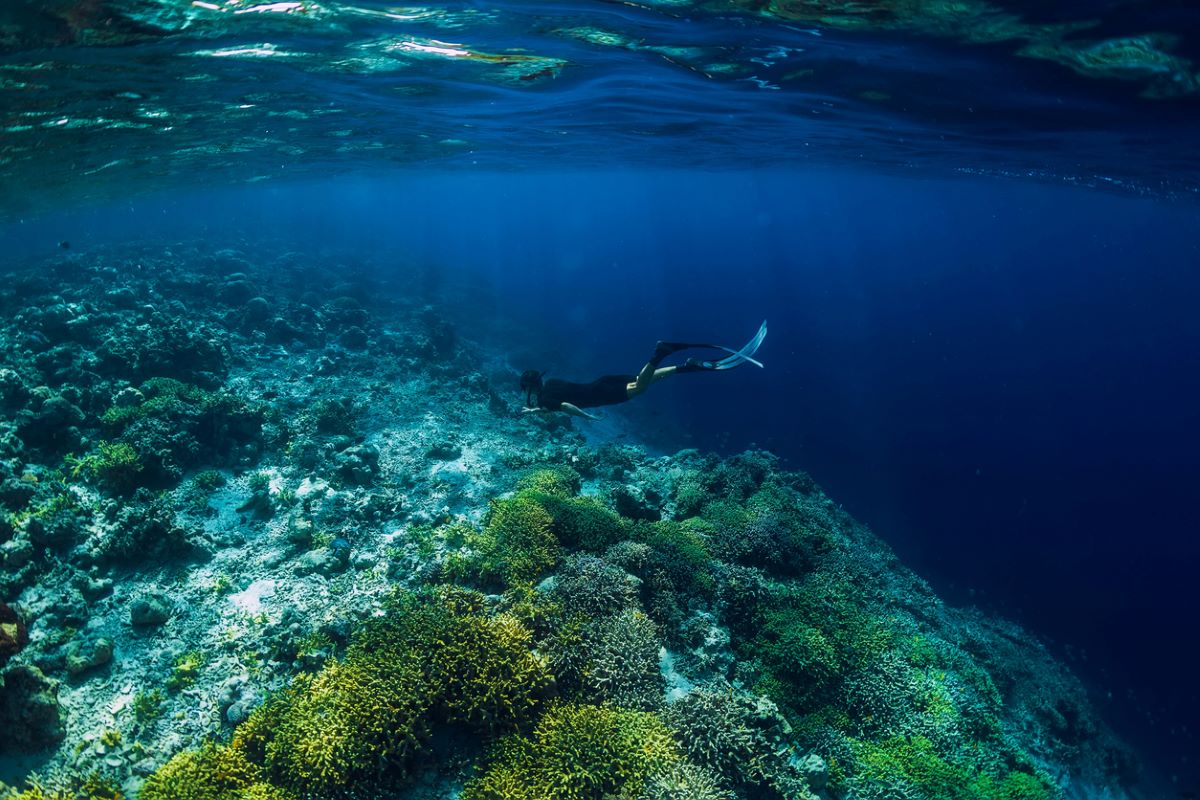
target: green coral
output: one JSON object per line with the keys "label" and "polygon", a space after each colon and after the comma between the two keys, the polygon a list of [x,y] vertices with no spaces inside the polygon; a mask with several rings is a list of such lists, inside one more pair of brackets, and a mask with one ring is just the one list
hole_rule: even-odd
{"label": "green coral", "polygon": [[387,767],[401,767],[415,754],[428,734],[421,697],[408,690],[420,684],[420,665],[410,659],[374,670],[357,664],[330,663],[316,676],[300,675],[278,705],[268,706],[261,714],[277,716],[277,724],[265,746],[265,766],[274,781],[298,792],[323,794],[370,776]]}
{"label": "green coral", "polygon": [[84,778],[61,777],[48,780],[43,780],[35,776],[27,779],[25,789],[6,788],[0,783],[0,800],[124,800],[124,795],[115,783],[94,773]]}
{"label": "green coral", "polygon": [[[151,799],[177,797],[181,800],[227,800],[279,796],[279,789],[305,796],[333,794],[345,785],[367,786],[403,782],[413,757],[422,751],[436,724],[457,723],[485,736],[513,731],[535,717],[551,679],[543,659],[532,652],[532,633],[513,616],[485,614],[479,594],[443,588],[420,596],[400,595],[390,603],[387,616],[367,622],[354,636],[343,661],[331,661],[319,673],[299,675],[290,687],[267,701],[237,730],[230,746],[212,746],[176,757],[150,779]],[[191,785],[193,794],[171,794]]]}
{"label": "green coral", "polygon": [[529,736],[508,736],[495,747],[481,773],[467,784],[462,793],[462,800],[599,800],[607,796],[638,797],[650,778],[681,757],[667,727],[656,714],[605,706],[563,704],[552,707],[542,718]]}
{"label": "green coral", "polygon": [[595,497],[566,497],[556,494],[529,492],[527,496],[541,505],[552,516],[552,529],[556,537],[564,547],[598,553],[624,538],[627,532],[626,525],[618,515]]}
{"label": "green coral", "polygon": [[232,746],[209,743],[194,751],[186,751],[176,755],[147,779],[140,793],[141,800],[242,800],[244,791],[260,781],[262,771],[247,759],[242,751]]}
{"label": "green coral", "polygon": [[572,468],[567,466],[556,465],[533,470],[525,474],[519,479],[516,487],[518,491],[529,490],[537,493],[569,498],[578,494],[582,486],[582,479],[578,472]]}
{"label": "green coral", "polygon": [[131,445],[125,442],[114,442],[100,441],[94,452],[82,458],[78,458],[68,455],[66,461],[72,478],[82,478],[94,481],[115,491],[129,489],[135,484],[136,476],[144,469],[139,455]]}
{"label": "green coral", "polygon": [[168,690],[174,692],[192,685],[198,677],[199,673],[205,662],[203,654],[198,651],[189,651],[178,656],[174,661],[171,674],[166,680],[164,684]]}
{"label": "green coral", "polygon": [[673,497],[675,505],[676,514],[680,519],[698,515],[706,502],[710,501],[710,496],[705,486],[700,472],[696,470],[690,470],[677,479],[673,487]]}
{"label": "green coral", "polygon": [[132,708],[135,720],[142,725],[151,725],[162,715],[162,708],[165,698],[161,690],[154,688],[147,691],[140,691],[133,697]]}
{"label": "green coral", "polygon": [[802,704],[809,698],[823,693],[843,669],[837,652],[821,630],[809,624],[790,610],[768,612],[755,651],[774,676],[783,680],[791,688],[801,690],[799,695],[788,693],[795,704]]}
{"label": "green coral", "polygon": [[508,586],[534,580],[554,567],[558,561],[559,545],[552,529],[553,517],[538,501],[524,492],[492,503],[482,536],[478,541],[479,553],[479,571],[482,579],[497,578]]}
{"label": "green coral", "polygon": [[777,687],[783,691],[770,692],[774,698],[794,709],[810,709],[815,702],[828,699],[840,676],[873,663],[892,647],[896,634],[856,596],[860,594],[849,581],[817,572],[801,585],[789,584],[776,590],[757,610],[758,617],[751,628],[752,637],[739,644],[744,656],[758,659],[767,670],[769,679],[761,687]]}
{"label": "green coral", "polygon": [[1049,800],[1057,795],[1054,785],[1047,776],[1012,770],[1000,778],[986,772],[976,772],[970,764],[958,763],[943,756],[928,738],[917,736],[889,738],[879,743],[859,742],[854,745],[856,761],[853,765],[854,773],[844,784],[849,793],[864,800],[878,800],[899,796],[918,796],[932,800]]}

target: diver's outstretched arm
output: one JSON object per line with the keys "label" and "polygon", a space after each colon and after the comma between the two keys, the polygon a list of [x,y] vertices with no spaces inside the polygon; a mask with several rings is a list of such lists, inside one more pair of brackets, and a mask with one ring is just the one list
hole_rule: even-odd
{"label": "diver's outstretched arm", "polygon": [[570,415],[585,418],[592,420],[598,420],[602,418],[600,417],[589,413],[571,403],[563,402],[560,407],[560,410]]}

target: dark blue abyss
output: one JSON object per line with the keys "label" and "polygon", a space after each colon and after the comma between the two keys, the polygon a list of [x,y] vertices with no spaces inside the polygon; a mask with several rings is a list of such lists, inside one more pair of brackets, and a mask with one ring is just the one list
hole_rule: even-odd
{"label": "dark blue abyss", "polygon": [[[741,345],[766,318],[771,332],[759,353],[767,368],[677,376],[613,411],[633,436],[663,450],[769,448],[791,468],[807,471],[853,514],[868,523],[946,598],[1017,618],[1050,641],[1083,677],[1117,728],[1166,773],[1194,782],[1196,741],[1200,539],[1200,360],[1200,210],[1073,189],[988,181],[903,179],[849,171],[638,172],[412,174],[192,195],[180,192],[120,206],[13,227],[11,241],[44,248],[67,237],[80,252],[107,239],[204,236],[216,246],[277,236],[280,246],[357,252],[403,291],[430,292],[465,332],[494,348],[517,369],[536,368],[570,380],[637,371],[659,338]],[[518,404],[515,375],[505,397]]]}

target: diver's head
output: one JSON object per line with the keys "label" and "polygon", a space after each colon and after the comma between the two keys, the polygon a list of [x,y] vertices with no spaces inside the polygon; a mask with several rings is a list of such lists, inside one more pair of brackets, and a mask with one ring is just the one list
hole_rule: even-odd
{"label": "diver's head", "polygon": [[520,389],[526,393],[527,405],[532,405],[532,398],[534,394],[540,393],[542,386],[542,376],[546,373],[535,370],[527,370],[520,376]]}

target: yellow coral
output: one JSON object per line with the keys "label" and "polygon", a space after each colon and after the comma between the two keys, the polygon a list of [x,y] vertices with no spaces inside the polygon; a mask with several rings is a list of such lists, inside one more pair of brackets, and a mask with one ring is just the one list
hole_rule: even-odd
{"label": "yellow coral", "polygon": [[238,800],[241,791],[259,781],[261,777],[260,769],[246,759],[244,753],[236,748],[209,743],[197,751],[179,753],[147,779],[140,794],[141,800]]}
{"label": "yellow coral", "polygon": [[530,737],[513,736],[504,740],[495,748],[484,771],[464,788],[462,800],[597,800],[608,795],[638,797],[650,775],[682,757],[667,727],[656,714],[603,706],[563,704],[553,707],[545,714]]}

